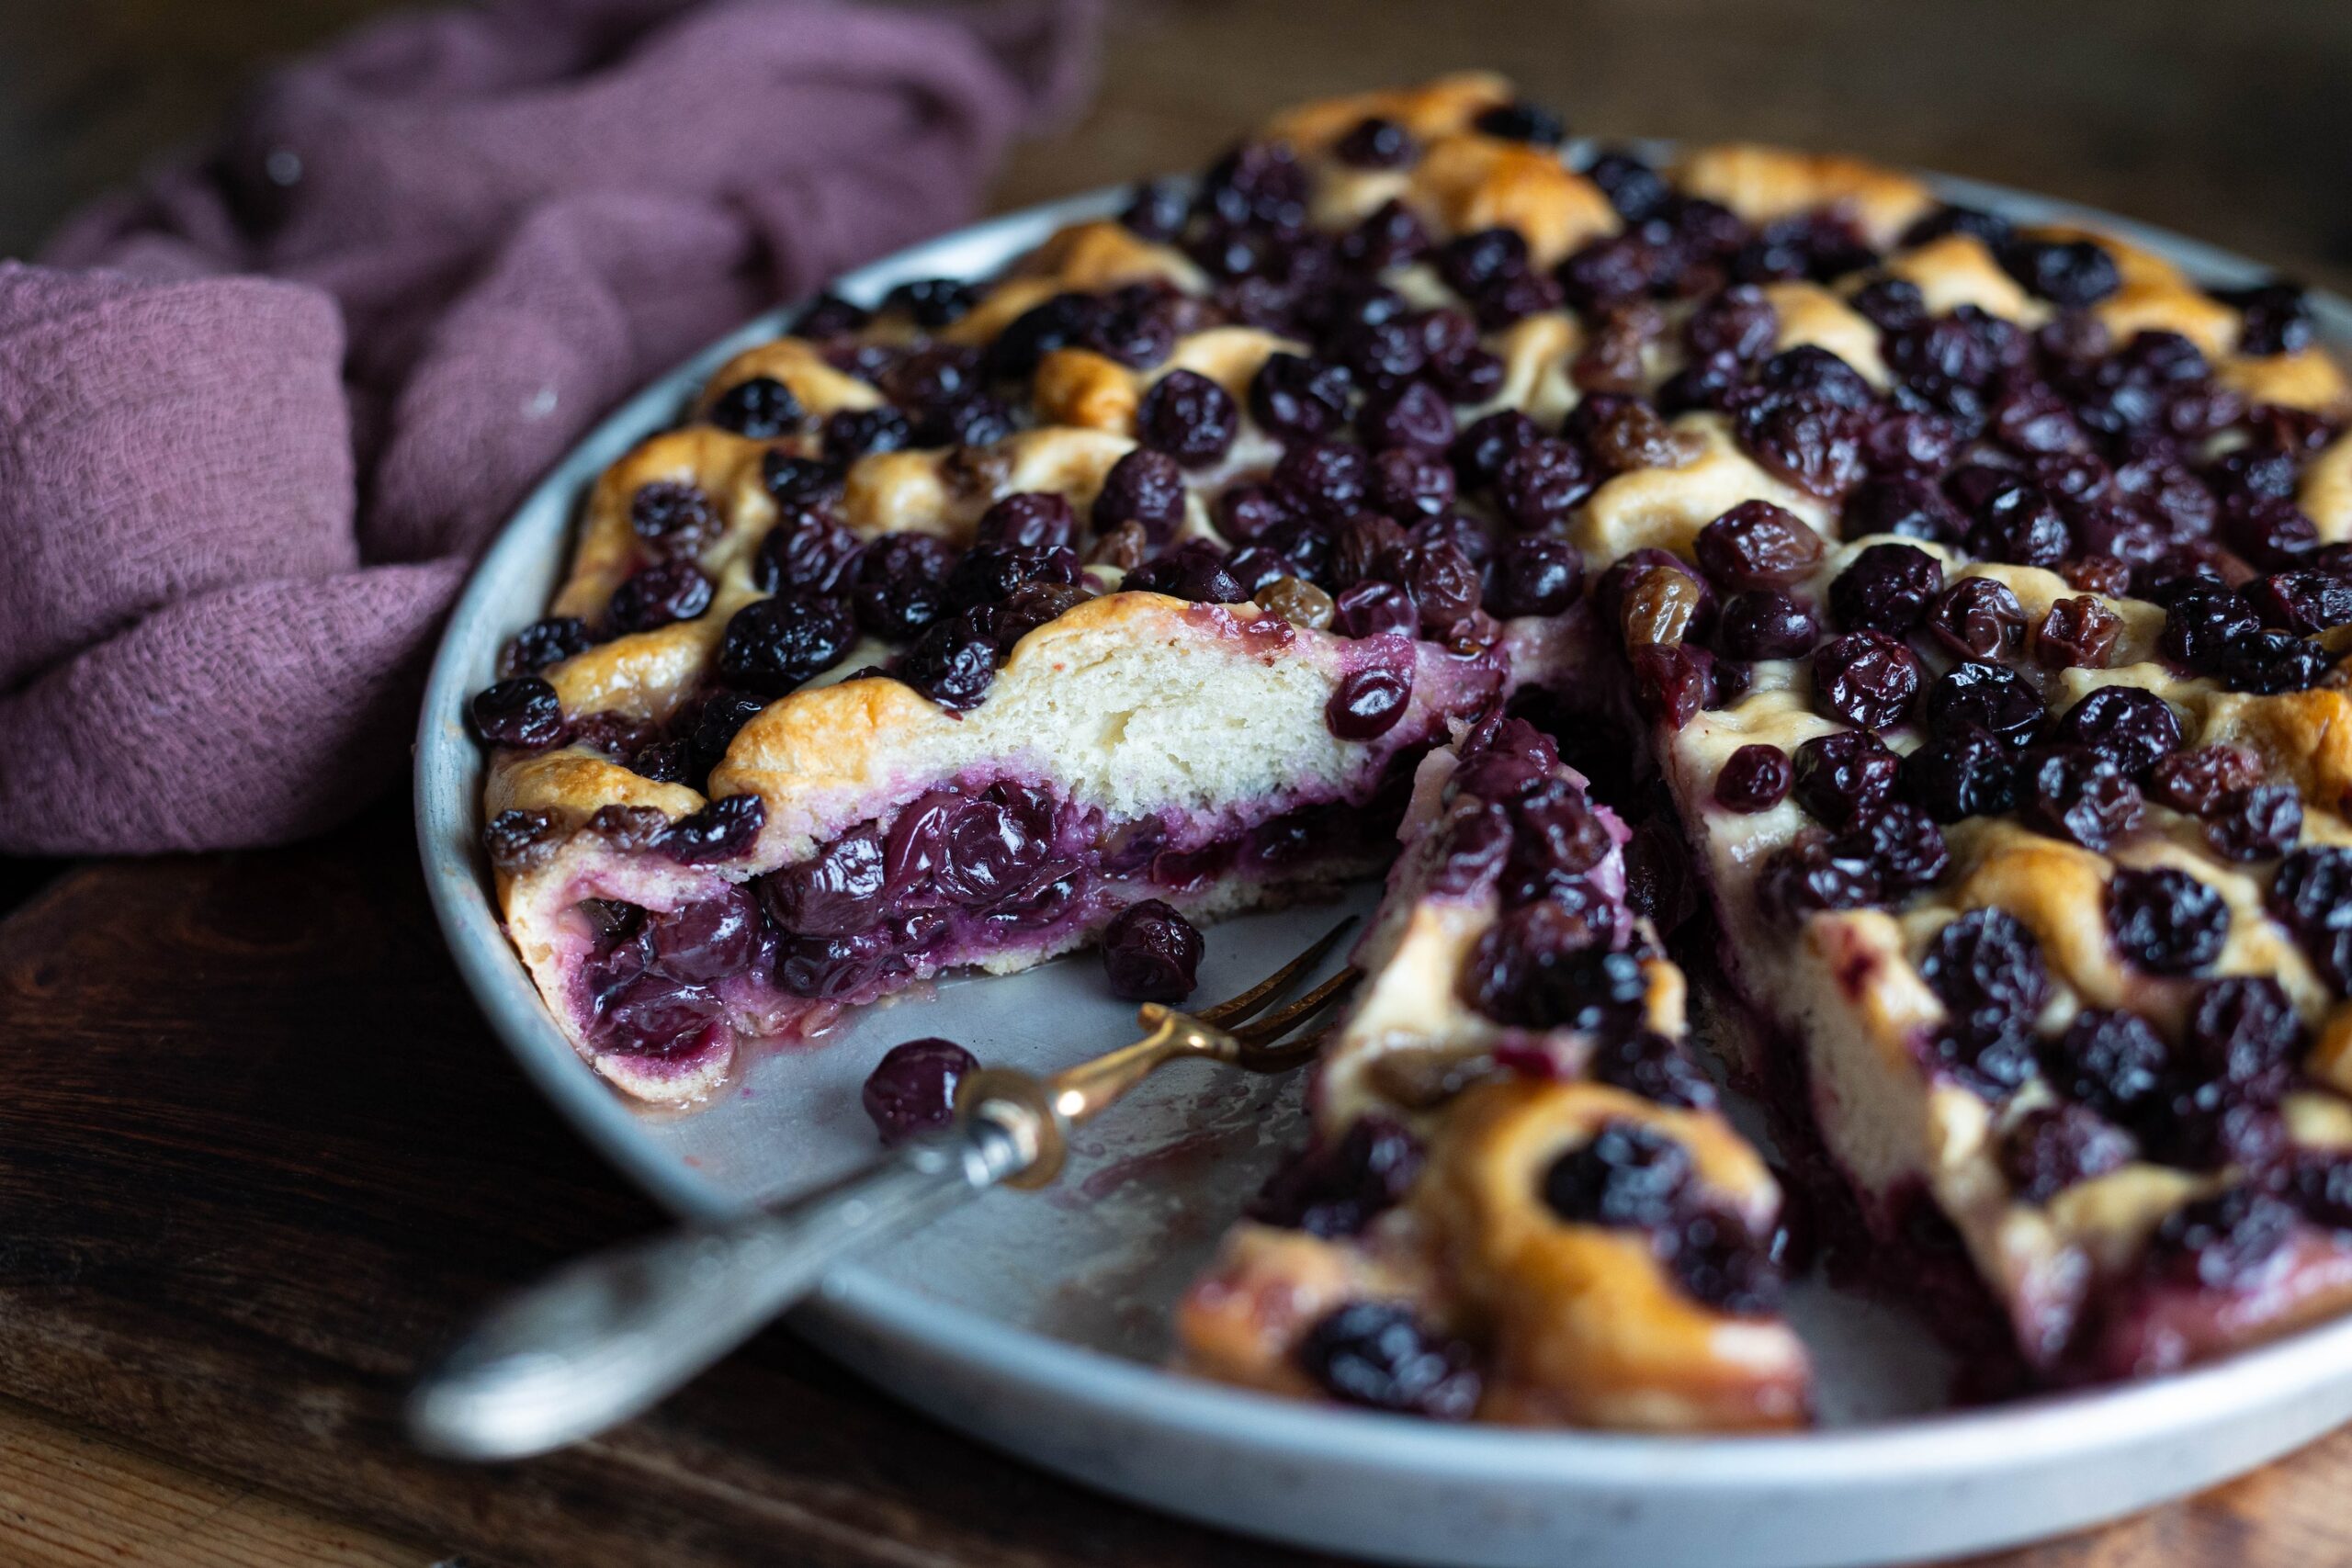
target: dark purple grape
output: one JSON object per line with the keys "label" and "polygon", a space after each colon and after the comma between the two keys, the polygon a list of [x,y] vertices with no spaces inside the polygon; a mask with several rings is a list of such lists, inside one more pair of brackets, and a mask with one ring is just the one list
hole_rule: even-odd
{"label": "dark purple grape", "polygon": [[1369,477],[1369,457],[1361,448],[1329,443],[1293,445],[1272,471],[1272,484],[1306,513],[1335,526],[1363,512]]}
{"label": "dark purple grape", "polygon": [[1628,224],[1638,224],[1658,214],[1672,196],[1671,186],[1652,166],[1633,155],[1617,150],[1598,153],[1583,171],[1586,177],[1601,189],[1618,213]]}
{"label": "dark purple grape", "polygon": [[1823,499],[1838,498],[1865,477],[1860,447],[1861,422],[1855,412],[1817,392],[1766,389],[1743,397],[1734,412],[1734,430],[1740,446],[1765,469],[1800,489]]}
{"label": "dark purple grape", "polygon": [[1481,417],[1457,437],[1451,454],[1462,483],[1472,488],[1494,483],[1509,457],[1543,438],[1541,430],[1530,417],[1521,411],[1505,410]]}
{"label": "dark purple grape", "polygon": [[1159,379],[1145,396],[1136,416],[1138,437],[1146,446],[1166,453],[1184,468],[1201,468],[1219,462],[1231,447],[1238,429],[1239,412],[1221,385],[1196,372],[1178,368]]}
{"label": "dark purple grape", "polygon": [[2249,582],[2240,592],[2265,626],[2307,636],[2352,623],[2352,581],[2315,570],[2280,572]]}
{"label": "dark purple grape", "polygon": [[2106,916],[2117,950],[2130,962],[2151,973],[2175,975],[2192,973],[2211,965],[2220,955],[2229,935],[2230,913],[2226,902],[2212,886],[2176,868],[2120,869],[2109,884],[2105,898]]}
{"label": "dark purple grape", "polygon": [[1374,567],[1379,578],[1400,585],[1418,607],[1420,634],[1442,641],[1453,636],[1454,628],[1476,611],[1482,591],[1480,572],[1463,551],[1451,544],[1420,545],[1409,542],[1385,552]]}
{"label": "dark purple grape", "polygon": [[692,902],[672,911],[649,911],[645,927],[650,945],[650,966],[657,972],[678,981],[709,985],[742,973],[752,964],[762,944],[759,906],[744,887],[731,886],[720,897]]}
{"label": "dark purple grape", "polygon": [[1409,132],[1396,121],[1379,117],[1369,117],[1355,125],[1331,146],[1336,160],[1353,168],[1396,168],[1411,162],[1418,153],[1418,145]]}
{"label": "dark purple grape", "polygon": [[1682,338],[1692,358],[1699,359],[1720,354],[1743,363],[1761,360],[1770,353],[1778,339],[1780,325],[1777,312],[1759,287],[1744,283],[1724,289],[1698,304],[1685,324]]}
{"label": "dark purple grape", "polygon": [[1485,135],[1546,147],[1558,146],[1568,135],[1562,118],[1548,107],[1525,100],[1518,100],[1480,112],[1474,122],[1475,129]]}
{"label": "dark purple grape", "polygon": [[2217,672],[2229,691],[2269,694],[2306,690],[2317,683],[2329,668],[2328,655],[2319,645],[2285,632],[2259,631],[2236,636],[2223,649]]}
{"label": "dark purple grape", "polygon": [[1139,183],[1120,216],[1120,222],[1140,237],[1159,243],[1176,239],[1183,228],[1190,206],[1190,197],[1181,182],[1168,180]]}
{"label": "dark purple grape", "polygon": [[1829,606],[1839,626],[1849,631],[1873,630],[1902,637],[1919,624],[1929,605],[1943,590],[1943,570],[1938,558],[1911,546],[1889,543],[1870,546],[1861,550],[1829,586]]}
{"label": "dark purple grape", "polygon": [[821,512],[788,509],[763,538],[752,563],[753,584],[765,592],[802,592],[830,596],[854,577],[864,545],[854,534]]}
{"label": "dark purple grape", "polygon": [[1643,1030],[1605,1039],[1597,1043],[1588,1069],[1594,1081],[1627,1089],[1655,1103],[1686,1109],[1708,1109],[1719,1102],[1715,1088],[1674,1040],[1652,1031]]}
{"label": "dark purple grape", "polygon": [[1833,829],[1843,830],[1877,811],[1891,796],[1898,775],[1898,758],[1875,734],[1868,730],[1847,730],[1816,737],[1799,745],[1793,759],[1793,793],[1801,807]]}
{"label": "dark purple grape", "polygon": [[1377,453],[1371,465],[1367,500],[1374,510],[1408,524],[1445,514],[1455,500],[1455,479],[1452,468],[1439,452],[1418,446],[1394,446]]}
{"label": "dark purple grape", "polygon": [[1077,520],[1068,502],[1057,492],[1026,492],[1011,495],[992,504],[975,526],[975,544],[1024,549],[1067,547],[1074,543],[1077,534]]}
{"label": "dark purple grape", "polygon": [[870,928],[883,917],[888,890],[882,840],[871,831],[853,834],[831,842],[809,859],[768,874],[758,881],[759,894],[769,916],[781,930],[795,935],[827,936],[847,935]]}
{"label": "dark purple grape", "polygon": [[705,776],[721,761],[737,733],[765,706],[763,699],[745,693],[719,691],[703,701],[690,739],[691,764],[695,776]]}
{"label": "dark purple grape", "polygon": [[798,457],[777,449],[764,453],[762,461],[762,485],[780,508],[798,507],[822,509],[831,507],[839,501],[842,486],[841,472],[833,465],[815,458]]}
{"label": "dark purple grape", "polygon": [[871,320],[871,312],[828,290],[820,295],[796,321],[793,329],[795,335],[812,340],[820,340],[841,336],[858,330]]}
{"label": "dark purple grape", "polygon": [[1179,912],[1162,900],[1146,899],[1123,908],[1105,929],[1099,945],[1113,995],[1127,1000],[1176,1003],[1193,991],[1205,944],[1198,931]]}
{"label": "dark purple grape", "polygon": [[1970,725],[1935,735],[1902,759],[1899,778],[1900,792],[1939,822],[1951,823],[1976,815],[1997,815],[2011,810],[2017,802],[2018,762],[2015,752],[1996,738]]}
{"label": "dark purple grape", "polygon": [[1561,615],[1577,602],[1582,583],[1583,565],[1579,553],[1567,541],[1541,536],[1522,536],[1507,541],[1498,554],[1485,606],[1493,614],[1503,618]]}
{"label": "dark purple grape", "polygon": [[539,676],[528,675],[500,681],[477,694],[469,705],[469,715],[476,736],[487,744],[541,751],[560,743],[566,736],[566,721],[560,698],[553,686]]}
{"label": "dark purple grape", "polygon": [[954,1121],[956,1091],[963,1079],[978,1069],[978,1063],[969,1052],[952,1041],[933,1037],[902,1043],[886,1054],[864,1083],[861,1100],[884,1145],[894,1145],[924,1133],[946,1127]]}
{"label": "dark purple grape", "polygon": [[1736,813],[1752,814],[1770,809],[1787,796],[1793,782],[1793,769],[1788,755],[1774,745],[1750,744],[1738,747],[1726,760],[1714,783],[1713,796],[1717,803]]}
{"label": "dark purple grape", "polygon": [[1241,143],[1217,161],[1204,176],[1193,201],[1193,213],[1238,227],[1261,226],[1278,231],[1297,230],[1305,225],[1308,178],[1289,144],[1276,141]]}
{"label": "dark purple grape", "polygon": [[1996,906],[1967,911],[1943,927],[1930,941],[1920,966],[1923,978],[1962,1027],[1983,1035],[2030,1022],[2048,998],[2049,979],[2044,957],[2030,930],[2014,916]]}
{"label": "dark purple grape", "polygon": [[545,810],[509,808],[490,818],[483,830],[483,846],[494,868],[511,874],[546,863],[558,847],[559,825],[556,816]]}
{"label": "dark purple grape", "polygon": [[1227,567],[1225,555],[1210,541],[1193,538],[1128,573],[1120,586],[1127,591],[1158,592],[1195,603],[1227,604],[1243,602],[1249,594]]}
{"label": "dark purple grape", "polygon": [[2251,605],[2223,584],[2199,581],[2192,583],[2172,598],[2165,610],[2165,623],[2158,642],[2164,655],[2192,672],[2209,673],[2219,670],[2229,646],[2238,638],[2257,632],[2261,624]]}
{"label": "dark purple grape", "polygon": [[2002,267],[2030,292],[2063,307],[2079,309],[2089,307],[2115,293],[2122,284],[2115,258],[2102,246],[2090,240],[2032,240],[2014,237],[1997,246],[1996,254]]}
{"label": "dark purple grape", "polygon": [[2017,671],[1991,662],[1971,661],[1959,664],[1938,679],[1930,689],[1925,706],[1926,725],[1936,734],[1949,734],[1970,728],[1981,729],[2013,746],[2024,746],[2038,734],[2046,716],[2041,695]]}
{"label": "dark purple grape", "polygon": [[1442,1337],[1424,1326],[1407,1306],[1391,1303],[1365,1301],[1341,1306],[1316,1322],[1296,1351],[1300,1367],[1315,1384],[1339,1402],[1382,1411],[1450,1421],[1467,1420],[1476,1413],[1482,1383],[1470,1349],[1459,1341]]}
{"label": "dark purple grape", "polygon": [[2173,753],[2157,761],[2145,784],[2149,794],[2159,802],[2188,815],[2202,818],[2217,810],[2225,797],[2260,781],[2260,759],[2248,750],[2239,746],[2222,744]]}
{"label": "dark purple grape", "polygon": [[961,557],[951,571],[945,586],[949,604],[961,612],[1002,603],[1023,587],[1035,583],[1070,585],[1079,582],[1082,568],[1074,551],[1065,547],[977,544]]}
{"label": "dark purple grape", "polygon": [[1901,278],[1886,277],[1872,281],[1855,292],[1849,303],[1884,333],[1890,333],[1920,326],[1928,319],[1924,297],[1917,286]]}
{"label": "dark purple grape", "polygon": [[1868,381],[1834,352],[1815,344],[1803,344],[1775,353],[1758,371],[1758,385],[1779,390],[1815,394],[1833,404],[1853,411],[1870,408],[1875,398]]}
{"label": "dark purple grape", "polygon": [[1507,911],[1476,942],[1462,981],[1463,999],[1486,1017],[1507,1025],[1540,1030],[1566,1029],[1592,1032],[1633,1027],[1639,1020],[1647,985],[1640,963],[1632,954],[1598,944],[1591,923],[1545,897]]}
{"label": "dark purple grape", "polygon": [[707,495],[698,487],[684,481],[655,481],[640,487],[632,497],[629,512],[631,528],[656,558],[685,560],[694,558],[721,532],[725,524]]}
{"label": "dark purple grape", "polygon": [[901,532],[886,534],[867,547],[859,561],[850,596],[858,626],[865,633],[893,644],[910,641],[947,611],[946,582],[956,560],[954,551],[944,541],[927,535]]}
{"label": "dark purple grape", "polygon": [[1704,1208],[1685,1215],[1671,1234],[1658,1238],[1668,1266],[1682,1290],[1703,1305],[1736,1316],[1763,1316],[1780,1311],[1785,1284],[1770,1247],[1758,1241],[1736,1214],[1718,1209]]}
{"label": "dark purple grape", "polygon": [[2045,1203],[2070,1187],[2121,1168],[2138,1157],[2138,1145],[2130,1134],[2082,1105],[2064,1105],[2030,1111],[2003,1136],[1998,1157],[2015,1201],[2037,1204]]}
{"label": "dark purple grape", "polygon": [[1807,830],[1766,859],[1758,875],[1757,895],[1760,909],[1770,918],[1794,922],[1814,912],[1856,908],[1876,903],[1883,891],[1868,864],[1840,853],[1828,835],[1815,829]]}
{"label": "dark purple grape", "polygon": [[1283,441],[1318,439],[1346,424],[1353,380],[1346,366],[1279,352],[1269,356],[1252,381],[1249,398],[1250,412],[1261,428]]}
{"label": "dark purple grape", "polygon": [[1873,476],[1855,488],[1848,497],[1841,516],[1841,533],[1845,538],[1857,539],[1875,535],[1892,535],[1954,543],[1966,532],[1966,521],[1928,479],[1899,474]]}
{"label": "dark purple grape", "polygon": [[1152,544],[1165,543],[1182,526],[1185,513],[1185,490],[1180,464],[1166,454],[1140,447],[1123,456],[1109,470],[1091,509],[1091,524],[1097,534],[1107,534],[1123,524],[1132,522],[1140,525]]}
{"label": "dark purple grape", "polygon": [[883,299],[883,310],[904,310],[920,328],[929,331],[943,329],[967,314],[981,296],[978,288],[967,280],[940,277],[913,280],[895,286]]}
{"label": "dark purple grape", "polygon": [[1835,840],[1831,848],[1835,857],[1864,866],[1886,897],[1899,897],[1939,881],[1951,867],[1950,852],[1940,829],[1922,810],[1899,801],[1868,814]]}
{"label": "dark purple grape", "polygon": [[756,602],[739,610],[729,621],[720,642],[717,660],[718,674],[728,686],[773,698],[784,696],[840,660],[855,639],[855,625],[847,608],[837,600],[796,592]]}
{"label": "dark purple grape", "polygon": [[1797,516],[1767,501],[1744,501],[1706,525],[1696,536],[1694,553],[1698,565],[1709,579],[1726,591],[1782,588],[1808,575],[1820,561],[1824,547],[1820,536]]}
{"label": "dark purple grape", "polygon": [[1325,723],[1330,733],[1341,740],[1370,741],[1394,728],[1409,705],[1412,690],[1412,669],[1408,660],[1371,664],[1342,675],[1325,706]]}
{"label": "dark purple grape", "polygon": [[1401,1201],[1423,1167],[1423,1151],[1418,1140],[1402,1125],[1376,1112],[1358,1117],[1336,1142],[1317,1141],[1275,1170],[1249,1206],[1250,1219],[1327,1238],[1357,1235],[1371,1220]]}
{"label": "dark purple grape", "polygon": [[2020,816],[2030,827],[2093,851],[2105,852],[2115,839],[2138,826],[2143,803],[2136,786],[2108,756],[2085,747],[2052,746],[2035,749],[2026,756],[2020,784]]}
{"label": "dark purple grape", "polygon": [[2078,1011],[2061,1036],[2041,1047],[2041,1067],[2059,1091],[2109,1119],[2135,1124],[2160,1108],[2172,1070],[2170,1052],[2144,1017],[2126,1011],[2086,1009]]}
{"label": "dark purple grape", "polygon": [[2073,705],[2058,723],[2054,736],[2061,742],[2086,746],[2108,756],[2124,772],[2136,777],[2145,774],[2159,760],[2180,747],[2184,736],[2179,718],[2168,704],[2149,691],[2130,685],[2097,688]]}
{"label": "dark purple grape", "polygon": [[1787,594],[1770,590],[1755,590],[1735,593],[1724,604],[1714,633],[1715,649],[1726,658],[1747,660],[1798,659],[1812,651],[1819,634],[1811,612]]}
{"label": "dark purple grape", "polygon": [[2290,1204],[2252,1186],[2242,1183],[2209,1197],[2192,1200],[2165,1216],[2149,1241],[2144,1266],[2153,1276],[2211,1291],[2243,1291],[2270,1269],[2290,1246],[2297,1217]]}
{"label": "dark purple grape", "polygon": [[1904,642],[1877,631],[1850,632],[1820,646],[1811,658],[1815,701],[1826,715],[1861,727],[1883,728],[1903,722],[1919,691],[1919,664]]}
{"label": "dark purple grape", "polygon": [[749,852],[764,822],[764,803],[758,795],[741,794],[712,799],[699,811],[673,821],[657,847],[664,856],[681,864],[702,864],[739,858]]}
{"label": "dark purple grape", "polygon": [[2207,982],[2199,988],[2188,1030],[2188,1056],[2208,1078],[2264,1104],[2275,1102],[2289,1086],[2304,1042],[2301,1025],[2281,986],[2268,976],[2231,976]]}
{"label": "dark purple grape", "polygon": [[899,659],[894,671],[898,678],[941,706],[964,711],[978,705],[993,683],[996,665],[996,649],[993,637],[979,630],[967,616],[956,615],[934,622]]}
{"label": "dark purple grape", "polygon": [[1663,1229],[1676,1218],[1697,1178],[1689,1151],[1672,1138],[1643,1122],[1611,1121],[1602,1122],[1586,1142],[1559,1156],[1545,1171],[1541,1189],[1546,1206],[1566,1224],[1650,1230]]}
{"label": "dark purple grape", "polygon": [[2203,823],[2203,837],[2215,852],[2231,861],[2250,862],[2283,855],[2301,835],[2304,812],[2297,790],[2290,784],[2265,784],[2231,791],[2217,803]]}
{"label": "dark purple grape", "polygon": [[1507,524],[1522,534],[1564,531],[1571,512],[1592,492],[1596,482],[1582,450],[1569,442],[1540,438],[1506,457],[1492,486],[1496,503]]}
{"label": "dark purple grape", "polygon": [[2054,670],[2075,668],[2105,669],[2112,663],[2114,650],[2123,630],[2121,619],[2092,595],[2054,600],[2041,621],[2031,628],[2029,640],[2033,658],[2043,667]]}
{"label": "dark purple grape", "polygon": [[806,416],[801,404],[786,384],[774,378],[759,376],[736,384],[718,398],[706,416],[709,423],[750,438],[763,440],[776,438],[799,427]]}
{"label": "dark purple grape", "polygon": [[594,644],[585,623],[580,617],[566,616],[540,620],[525,626],[503,648],[497,672],[503,678],[538,674],[550,666],[580,655]]}
{"label": "dark purple grape", "polygon": [[606,620],[616,634],[627,634],[654,630],[673,623],[698,618],[709,606],[712,596],[711,581],[688,560],[671,560],[646,567],[623,581],[614,592],[607,606]]}
{"label": "dark purple grape", "polygon": [[842,409],[827,417],[823,434],[825,452],[839,462],[847,462],[867,456],[903,449],[911,443],[913,432],[906,414],[892,407],[885,406],[865,409]]}

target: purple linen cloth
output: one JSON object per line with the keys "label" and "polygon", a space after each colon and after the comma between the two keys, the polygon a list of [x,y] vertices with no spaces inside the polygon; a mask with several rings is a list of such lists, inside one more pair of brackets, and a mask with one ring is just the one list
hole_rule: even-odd
{"label": "purple linen cloth", "polygon": [[0,851],[62,854],[215,848],[277,842],[334,825],[399,776],[434,636],[474,556],[528,486],[605,408],[726,328],[856,262],[962,222],[1013,136],[1076,102],[1091,60],[1091,14],[1080,0],[1002,0],[989,10],[908,12],[807,0],[507,0],[486,9],[399,16],[268,80],[220,150],[79,214],[37,265],[0,263]]}

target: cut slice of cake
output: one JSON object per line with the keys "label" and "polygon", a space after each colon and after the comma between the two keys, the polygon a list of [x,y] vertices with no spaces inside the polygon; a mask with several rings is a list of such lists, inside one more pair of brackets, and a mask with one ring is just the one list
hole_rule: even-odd
{"label": "cut slice of cake", "polygon": [[1670,1431],[1786,1427],[1807,1416],[1808,1358],[1779,1315],[1781,1195],[1762,1160],[1719,1113],[1713,1089],[1684,1054],[1682,976],[1625,900],[1624,827],[1524,722],[1487,719],[1421,763],[1385,899],[1354,958],[1366,977],[1322,1060],[1311,1093],[1315,1141],[1279,1173],[1178,1309],[1179,1363],[1223,1382],[1434,1416]]}

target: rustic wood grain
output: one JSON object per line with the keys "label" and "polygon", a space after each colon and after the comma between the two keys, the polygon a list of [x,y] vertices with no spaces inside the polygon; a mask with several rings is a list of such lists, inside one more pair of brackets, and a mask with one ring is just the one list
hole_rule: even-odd
{"label": "rustic wood grain", "polygon": [[[479,1023],[436,942],[397,809],[317,844],[288,852],[81,867],[2,863],[0,966],[0,1389],[28,1403],[0,1403],[0,1556],[12,1562],[426,1564],[436,1552],[522,1564],[1189,1565],[1305,1561],[1127,1509],[994,1457],[883,1401],[780,1333],[766,1337],[669,1409],[569,1456],[484,1472],[425,1462],[402,1448],[392,1403],[417,1358],[472,1304],[553,1260],[655,1221],[526,1091]],[[1082,119],[1019,152],[994,198],[1003,208],[1203,160],[1259,115],[1294,99],[1473,64],[1504,67],[1590,132],[1786,140],[2039,187],[2168,224],[2340,285],[2351,277],[2352,7],[2280,0],[1920,0],[1896,6],[1836,0],[1162,0],[1112,6],[1102,96]],[[86,6],[0,6],[0,253],[25,253],[74,203],[203,132],[260,64],[318,40],[385,0],[101,0]],[[2245,1481],[2073,1540],[1975,1561],[1970,1568],[2294,1568],[2352,1561],[2352,1431]]]}

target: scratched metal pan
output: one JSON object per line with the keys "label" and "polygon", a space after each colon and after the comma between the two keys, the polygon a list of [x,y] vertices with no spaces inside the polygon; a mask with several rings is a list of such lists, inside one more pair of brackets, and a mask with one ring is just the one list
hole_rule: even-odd
{"label": "scratched metal pan", "polygon": [[[1298,1127],[1295,1087],[1201,1069],[1125,1105],[1090,1134],[1072,1169],[1046,1194],[999,1192],[884,1257],[837,1271],[794,1326],[882,1388],[983,1441],[1111,1493],[1220,1526],[1360,1558],[1515,1568],[1577,1562],[1654,1568],[1819,1568],[1942,1557],[2046,1537],[2125,1514],[2244,1472],[2352,1418],[2352,1321],[2339,1322],[2180,1376],[1964,1412],[1943,1408],[1949,1368],[1917,1323],[1813,1282],[1799,1282],[1792,1311],[1819,1359],[1823,1422],[1802,1436],[1680,1438],[1456,1427],[1283,1401],[1164,1371],[1167,1305]],[[524,502],[472,578],[441,643],[421,719],[414,777],[419,845],[436,911],[462,975],[521,1067],[561,1112],[633,1180],[681,1215],[713,1215],[815,1182],[872,1152],[857,1085],[890,1043],[933,1032],[960,1039],[983,1058],[1048,1069],[1105,1047],[1132,1021],[1083,957],[1007,978],[957,980],[864,1017],[819,1048],[769,1055],[710,1108],[687,1117],[634,1111],[591,1073],[560,1034],[501,931],[479,841],[481,761],[462,724],[463,702],[491,679],[501,642],[543,611],[564,559],[579,500],[603,468],[676,417],[694,388],[729,354],[783,330],[784,311],[763,316],[646,389],[601,424]],[[1065,222],[1114,210],[1119,193],[1104,192],[1001,218],[908,250],[841,279],[842,292],[866,303],[908,277],[988,275]],[[2241,257],[2104,215],[1995,187],[1941,179],[1945,195],[2026,220],[2084,220],[2132,237],[2212,283],[2252,282],[2263,270]],[[1238,919],[1212,930],[1201,995],[1222,995],[1299,948],[1334,917],[1321,908]],[[2323,295],[2315,306],[2332,348],[2352,348],[2352,307]]]}

